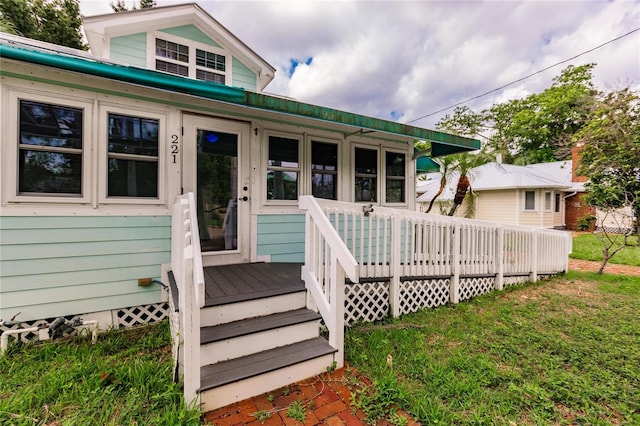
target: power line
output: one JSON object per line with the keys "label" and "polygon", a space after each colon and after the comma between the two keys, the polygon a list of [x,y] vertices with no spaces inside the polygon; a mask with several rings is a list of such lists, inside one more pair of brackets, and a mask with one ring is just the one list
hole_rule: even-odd
{"label": "power line", "polygon": [[412,123],[445,111],[458,106],[480,98],[503,89],[514,84],[525,80],[559,65],[563,64],[607,45],[632,34],[635,32],[640,31],[640,27],[631,31],[583,52],[565,60],[556,63],[526,76],[513,81],[497,88],[476,96],[470,98],[447,107],[406,122],[407,123]]}

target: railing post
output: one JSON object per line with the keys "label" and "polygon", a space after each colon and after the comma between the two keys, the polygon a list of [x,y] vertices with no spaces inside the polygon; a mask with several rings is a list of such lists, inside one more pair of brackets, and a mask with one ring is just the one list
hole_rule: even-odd
{"label": "railing post", "polygon": [[390,312],[392,317],[396,318],[400,316],[400,286],[401,264],[401,255],[400,251],[401,239],[401,222],[397,217],[393,216],[391,218],[391,262],[390,299]]}
{"label": "railing post", "polygon": [[495,290],[502,290],[504,287],[504,229],[502,226],[498,225],[496,229],[496,254],[495,258],[496,264],[496,271]]}
{"label": "railing post", "polygon": [[344,317],[345,291],[345,277],[343,269],[339,265],[335,254],[331,252],[330,265],[330,292],[329,296],[331,313],[334,330],[329,329],[329,343],[333,348],[337,349],[335,356],[336,368],[342,368],[344,365],[344,333],[345,321]]}
{"label": "railing post", "polygon": [[452,274],[450,284],[450,302],[456,305],[459,301],[460,271],[461,267],[460,262],[461,238],[461,234],[462,234],[460,225],[457,220],[453,228],[453,252],[451,257],[452,265]]}
{"label": "railing post", "polygon": [[[185,403],[190,404],[195,401],[197,405],[200,378],[199,317],[196,321],[195,316],[201,314],[195,302],[195,290],[193,287],[193,268],[194,264],[192,254],[185,254],[181,280],[185,286],[180,290],[184,292],[184,297],[180,298],[181,302],[180,310],[183,321],[182,334],[183,332],[184,368],[184,391]],[[194,339],[197,339],[198,347],[193,346]]]}
{"label": "railing post", "polygon": [[538,278],[537,276],[538,266],[538,232],[534,229],[532,232],[532,238],[531,257],[531,261],[530,282],[536,282]]}

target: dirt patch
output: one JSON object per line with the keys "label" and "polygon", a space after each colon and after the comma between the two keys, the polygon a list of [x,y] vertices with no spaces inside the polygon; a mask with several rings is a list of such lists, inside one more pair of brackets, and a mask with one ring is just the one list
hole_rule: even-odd
{"label": "dirt patch", "polygon": [[[640,276],[640,267],[636,266],[608,263],[604,269],[604,273],[633,276]],[[600,266],[600,262],[569,258],[569,269],[572,270],[593,272],[597,272]]]}

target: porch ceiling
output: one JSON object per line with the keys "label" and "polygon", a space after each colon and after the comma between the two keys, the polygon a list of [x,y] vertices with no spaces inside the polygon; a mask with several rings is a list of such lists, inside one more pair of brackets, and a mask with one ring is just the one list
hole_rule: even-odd
{"label": "porch ceiling", "polygon": [[3,40],[0,44],[0,56],[7,58],[111,79],[205,98],[272,112],[307,118],[352,127],[355,133],[360,131],[365,134],[372,131],[398,135],[415,139],[426,140],[432,143],[431,157],[436,157],[458,152],[476,150],[480,148],[480,141],[473,139],[343,111],[304,103],[289,99],[246,91],[240,88],[199,81],[151,70],[117,64],[103,58],[93,57],[82,51],[74,52],[67,48],[63,51],[53,50],[59,47],[52,45],[48,48],[31,45],[29,39],[18,37],[12,37],[12,41]]}

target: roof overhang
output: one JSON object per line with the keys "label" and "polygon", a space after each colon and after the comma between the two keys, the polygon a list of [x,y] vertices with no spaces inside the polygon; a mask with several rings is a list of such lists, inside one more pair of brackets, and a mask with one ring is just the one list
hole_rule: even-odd
{"label": "roof overhang", "polygon": [[241,88],[200,81],[146,69],[121,65],[96,57],[90,57],[85,53],[78,56],[41,49],[25,44],[9,42],[3,37],[0,41],[0,57],[76,72],[173,92],[193,95],[199,97],[267,111],[349,126],[356,129],[355,133],[381,132],[431,142],[431,156],[435,157],[460,152],[480,149],[480,141],[473,139],[366,116],[300,102],[294,100],[247,91]]}

